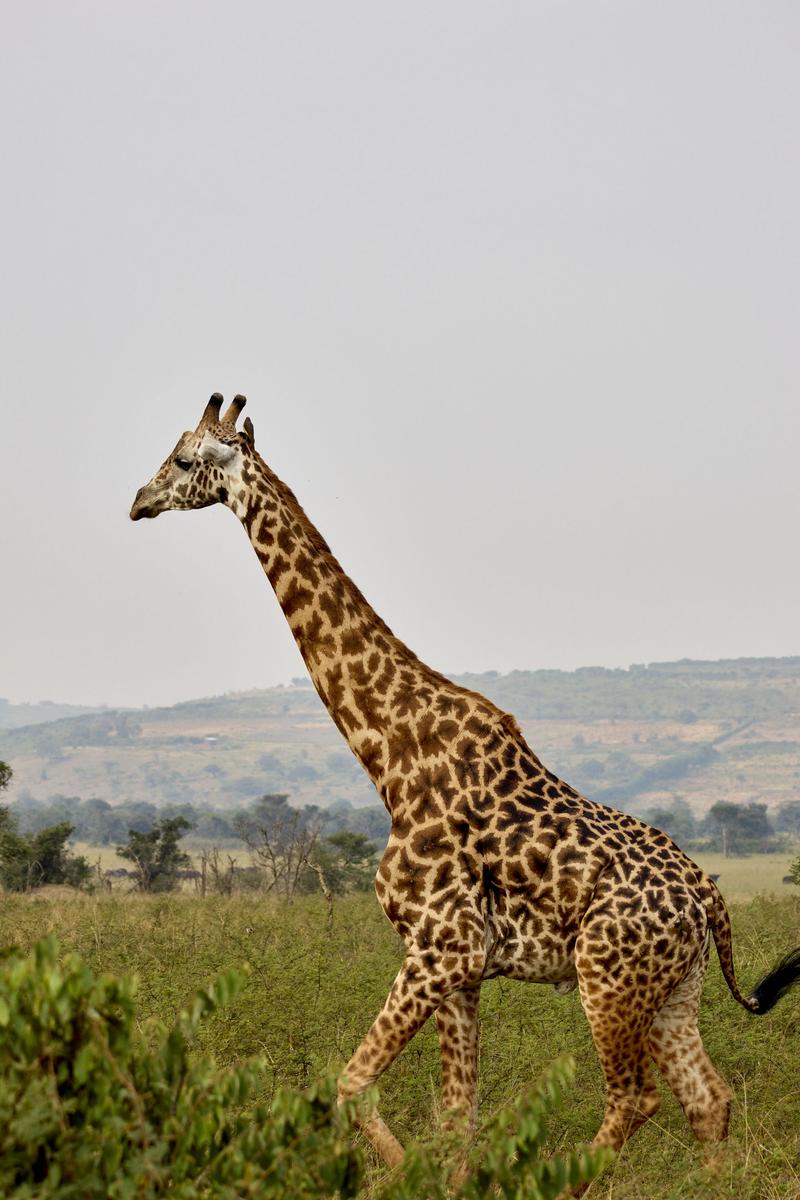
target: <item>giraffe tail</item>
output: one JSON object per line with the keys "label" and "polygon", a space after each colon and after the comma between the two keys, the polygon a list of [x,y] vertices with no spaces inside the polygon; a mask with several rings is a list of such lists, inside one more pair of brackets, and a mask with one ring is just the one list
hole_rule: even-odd
{"label": "giraffe tail", "polygon": [[733,998],[752,1014],[762,1015],[771,1010],[777,1003],[800,979],[800,947],[796,948],[779,960],[771,971],[763,977],[748,997],[744,997],[739,989],[734,972],[731,923],[724,901],[715,883],[709,879],[708,884],[709,891],[708,908],[711,930],[718,954],[722,972]]}

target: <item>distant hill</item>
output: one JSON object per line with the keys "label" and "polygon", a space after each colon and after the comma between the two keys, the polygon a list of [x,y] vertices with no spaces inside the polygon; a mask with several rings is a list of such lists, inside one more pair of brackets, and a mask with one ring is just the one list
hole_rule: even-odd
{"label": "distant hill", "polygon": [[0,730],[46,723],[70,717],[77,717],[103,711],[105,707],[78,706],[46,701],[31,703],[14,704],[7,699],[0,698]]}
{"label": "distant hill", "polygon": [[625,669],[586,667],[570,672],[556,670],[514,671],[503,676],[495,672],[460,676],[458,681],[483,693],[522,719],[565,718],[580,720],[627,719],[673,720],[700,719],[743,721],[759,718],[780,718],[800,715],[800,656],[779,658],[748,658],[712,661],[693,660],[635,665]]}
{"label": "distant hill", "polygon": [[[772,809],[785,800],[800,799],[800,657],[661,663],[621,670],[593,668],[453,676],[459,683],[482,692],[519,719],[532,747],[549,767],[593,798],[639,810],[679,795],[701,812],[719,799],[765,801]],[[47,705],[25,706],[35,711],[32,721],[14,728],[0,716],[0,758],[12,763],[16,776],[9,797],[23,791],[43,800],[55,795],[103,798],[111,803],[138,800],[237,807],[266,792],[287,792],[295,803],[327,805],[343,800],[358,806],[377,803],[377,794],[341,738],[310,684],[211,697],[163,708],[119,711],[67,709],[57,705],[50,711],[61,719],[41,720]]]}

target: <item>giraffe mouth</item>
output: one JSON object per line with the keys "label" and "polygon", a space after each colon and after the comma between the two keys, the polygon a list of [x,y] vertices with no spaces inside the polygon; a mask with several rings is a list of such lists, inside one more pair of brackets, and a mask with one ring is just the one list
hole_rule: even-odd
{"label": "giraffe mouth", "polygon": [[142,519],[151,519],[158,515],[158,510],[151,505],[143,502],[143,494],[145,489],[141,488],[137,493],[130,511],[130,520],[135,521]]}

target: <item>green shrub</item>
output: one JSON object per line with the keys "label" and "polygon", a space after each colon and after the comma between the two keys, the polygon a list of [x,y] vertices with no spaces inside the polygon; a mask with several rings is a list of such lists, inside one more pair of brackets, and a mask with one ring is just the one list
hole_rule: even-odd
{"label": "green shrub", "polygon": [[[266,1084],[265,1064],[259,1060],[220,1069],[210,1060],[190,1051],[202,1020],[237,996],[243,976],[229,971],[196,997],[170,1029],[156,1020],[137,1028],[135,982],[126,978],[94,975],[77,954],[58,959],[58,944],[52,936],[37,943],[27,958],[8,950],[0,968],[0,1194],[7,1200],[146,1200],[169,1196],[175,1200],[315,1200],[318,1196],[353,1200],[362,1184],[362,1157],[353,1140],[355,1104],[337,1109],[335,1080],[328,1079],[303,1092],[281,1088],[268,1106],[258,1100]],[[470,1173],[459,1186],[448,1182],[463,1150],[463,1138],[446,1133],[425,1146],[412,1146],[402,1169],[372,1192],[382,1200],[445,1200],[446,1196],[477,1200],[489,1194],[547,1200],[567,1186],[591,1180],[611,1159],[609,1151],[566,1153],[542,1159],[547,1117],[574,1080],[574,1062],[565,1058],[551,1065],[538,1085],[488,1123],[470,1154]]]}
{"label": "green shrub", "polygon": [[22,834],[18,832],[16,817],[6,808],[0,808],[0,883],[9,891],[29,891],[47,884],[65,884],[76,887],[86,886],[91,878],[91,868],[84,857],[72,854],[66,845],[74,827],[67,821],[43,828],[34,833]]}
{"label": "green shrub", "polygon": [[94,976],[76,954],[57,961],[57,943],[51,937],[38,943],[29,957],[8,956],[0,973],[0,1194],[7,1200],[78,1200],[145,1200],[168,1195],[176,1200],[288,1197],[355,1196],[360,1176],[360,1157],[351,1144],[351,1115],[335,1108],[333,1084],[326,1083],[303,1094],[280,1091],[269,1110],[260,1103],[245,1111],[263,1083],[263,1066],[257,1061],[219,1071],[209,1059],[189,1059],[190,1045],[202,1018],[238,993],[242,977],[228,972],[198,996],[170,1030],[153,1022],[144,1038],[135,1028],[135,985],[130,979]]}
{"label": "green shrub", "polygon": [[613,1161],[615,1156],[612,1150],[583,1148],[575,1151],[563,1151],[550,1158],[541,1156],[547,1137],[547,1118],[563,1101],[575,1078],[575,1061],[569,1056],[563,1056],[548,1067],[537,1084],[526,1090],[515,1103],[498,1112],[485,1126],[468,1156],[466,1178],[454,1183],[451,1154],[442,1155],[442,1150],[450,1149],[446,1135],[435,1140],[431,1147],[412,1145],[406,1154],[403,1173],[382,1194],[382,1200],[482,1200],[488,1196],[497,1196],[507,1200],[553,1200],[566,1189],[590,1182]]}

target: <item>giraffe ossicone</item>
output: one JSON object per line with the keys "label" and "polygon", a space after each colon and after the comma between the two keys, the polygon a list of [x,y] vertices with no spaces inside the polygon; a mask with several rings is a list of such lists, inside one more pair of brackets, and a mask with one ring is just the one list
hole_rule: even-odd
{"label": "giraffe ossicone", "polygon": [[[420,661],[388,628],[341,567],[291,491],[256,453],[252,422],[235,430],[245,399],[238,394],[221,418],[222,395],[213,394],[195,430],[184,433],[154,477],[135,495],[132,520],[223,503],[239,518],[280,603],[316,688],[339,730],[377,788],[391,817],[391,833],[375,879],[379,902],[406,945],[406,956],[382,1010],[343,1072],[340,1095],[357,1095],[376,1081],[430,1016],[435,1014],[441,1047],[444,1109],[475,1121],[479,998],[482,981],[499,975],[554,985],[560,993],[578,987],[607,1083],[607,1106],[594,1144],[617,1147],[659,1108],[651,1058],[677,1097],[698,1139],[714,1144],[727,1134],[731,1093],[703,1048],[696,1021],[712,935],[733,998],[750,1012],[765,1013],[800,977],[800,950],[792,951],[745,999],[734,976],[730,920],[716,884],[665,835],[632,816],[593,803],[548,771],[527,744],[516,721],[480,694],[460,687]],[[364,1119],[364,1131],[390,1164],[400,1162],[403,1149],[376,1112]]]}

